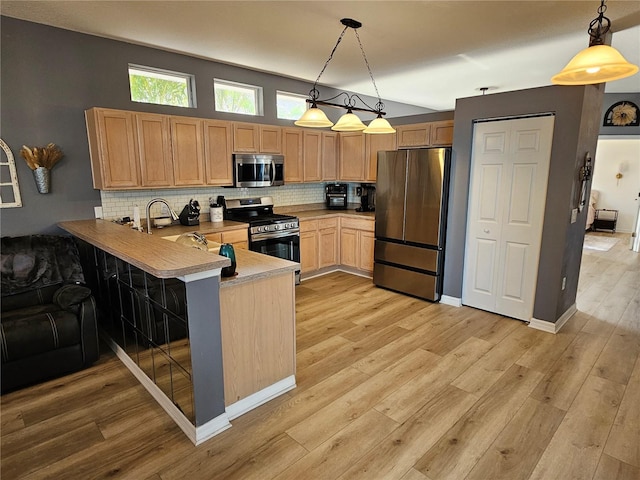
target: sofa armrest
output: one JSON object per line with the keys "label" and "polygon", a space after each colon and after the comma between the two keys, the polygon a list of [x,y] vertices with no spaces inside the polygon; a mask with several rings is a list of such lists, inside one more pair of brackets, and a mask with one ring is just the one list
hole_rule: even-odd
{"label": "sofa armrest", "polygon": [[93,294],[89,288],[75,284],[68,284],[60,287],[53,296],[53,301],[60,309],[69,311],[76,313],[79,306],[83,301],[89,298]]}
{"label": "sofa armrest", "polygon": [[78,314],[78,318],[80,326],[81,343],[82,347],[84,363],[87,367],[99,358],[98,330],[97,323],[97,309],[94,297],[91,295],[79,304]]}

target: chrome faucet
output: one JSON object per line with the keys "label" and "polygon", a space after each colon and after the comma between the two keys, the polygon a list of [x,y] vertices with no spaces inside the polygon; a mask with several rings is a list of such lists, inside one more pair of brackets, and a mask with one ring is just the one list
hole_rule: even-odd
{"label": "chrome faucet", "polygon": [[161,198],[154,198],[147,203],[146,210],[147,233],[151,235],[151,221],[150,214],[151,206],[156,203],[163,203],[168,209],[173,220],[178,220],[178,216],[174,210],[170,207],[167,201]]}

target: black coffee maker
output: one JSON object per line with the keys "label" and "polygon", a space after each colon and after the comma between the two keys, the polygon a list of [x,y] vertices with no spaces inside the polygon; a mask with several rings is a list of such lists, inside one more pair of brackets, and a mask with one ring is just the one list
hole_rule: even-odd
{"label": "black coffee maker", "polygon": [[361,187],[356,187],[356,195],[360,197],[361,202],[361,206],[355,209],[360,212],[371,212],[375,211],[375,185],[369,184],[361,184]]}

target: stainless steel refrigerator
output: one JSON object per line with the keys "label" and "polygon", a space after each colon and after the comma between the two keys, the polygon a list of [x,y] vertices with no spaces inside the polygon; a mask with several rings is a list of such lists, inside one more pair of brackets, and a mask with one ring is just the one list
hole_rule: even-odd
{"label": "stainless steel refrigerator", "polygon": [[442,282],[451,148],[422,148],[406,150],[379,152],[376,191],[374,274],[373,279],[375,285],[433,301],[439,301],[442,291]]}

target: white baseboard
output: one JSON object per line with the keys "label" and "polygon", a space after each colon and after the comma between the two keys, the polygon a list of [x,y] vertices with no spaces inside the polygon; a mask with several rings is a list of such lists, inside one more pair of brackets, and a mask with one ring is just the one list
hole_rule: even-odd
{"label": "white baseboard", "polygon": [[265,403],[276,397],[285,393],[295,388],[296,386],[295,376],[292,375],[265,388],[226,407],[226,414],[230,421]]}
{"label": "white baseboard", "polygon": [[461,298],[453,297],[446,295],[442,295],[440,299],[440,303],[451,306],[457,307],[461,307],[462,305]]}
{"label": "white baseboard", "polygon": [[349,267],[341,266],[330,266],[305,274],[303,272],[301,280],[303,282],[307,280],[326,275],[331,273],[338,272],[342,272],[371,279],[373,278],[371,272],[368,272]]}
{"label": "white baseboard", "polygon": [[166,412],[193,443],[197,445],[231,427],[227,413],[223,413],[201,426],[196,428],[194,424],[178,409],[162,391],[129,356],[118,344],[106,335],[102,337],[106,339],[110,347],[121,361]]}
{"label": "white baseboard", "polygon": [[532,317],[529,323],[529,327],[550,333],[554,334],[558,333],[567,321],[577,312],[577,308],[574,302],[555,323],[537,319]]}

